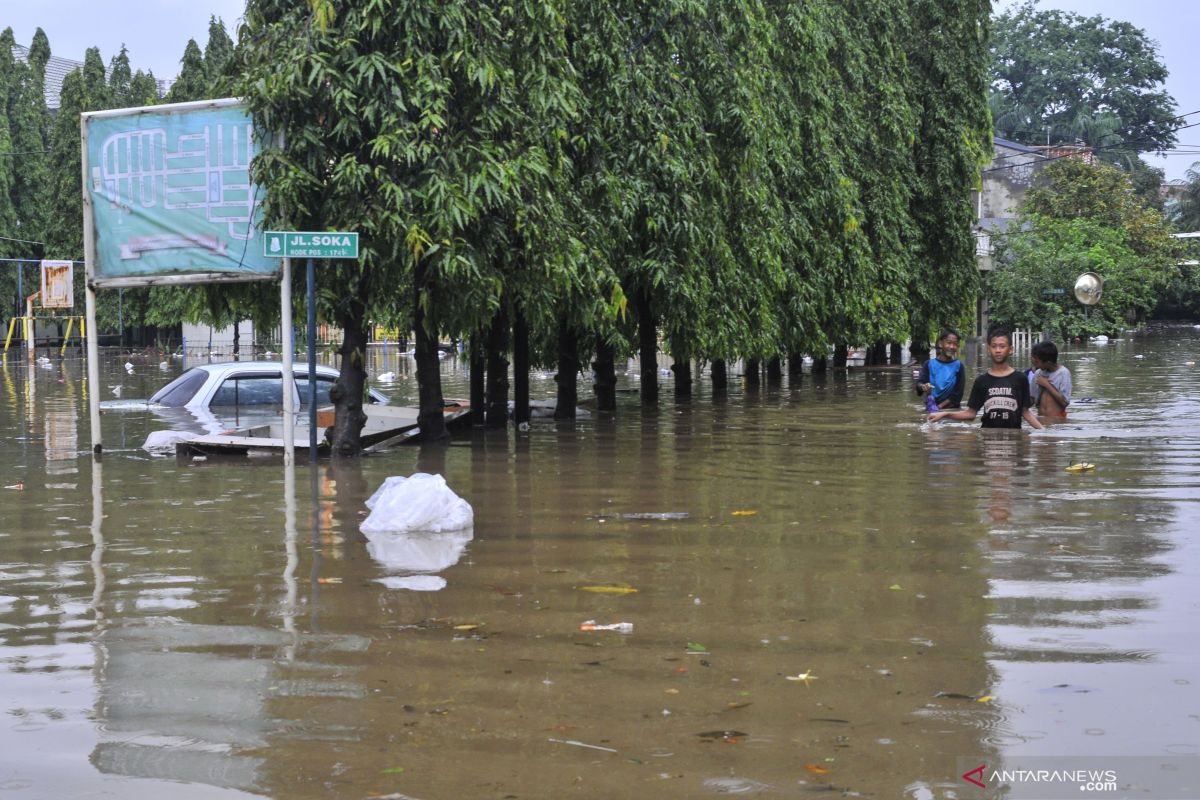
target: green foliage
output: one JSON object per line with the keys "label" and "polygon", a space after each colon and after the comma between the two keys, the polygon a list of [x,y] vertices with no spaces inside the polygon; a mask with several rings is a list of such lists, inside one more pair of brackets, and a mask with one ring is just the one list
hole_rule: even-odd
{"label": "green foliage", "polygon": [[132,103],[132,72],[128,52],[126,48],[122,46],[120,53],[111,60],[108,78],[108,89],[112,104],[116,107],[130,107]]}
{"label": "green foliage", "polygon": [[907,46],[910,69],[909,89],[919,120],[912,141],[912,200],[910,211],[916,231],[912,244],[913,269],[908,273],[910,329],[914,342],[926,341],[936,328],[970,315],[978,287],[972,230],[974,212],[966,198],[966,188],[978,186],[981,165],[991,151],[990,119],[985,100],[989,3],[985,0],[918,0],[913,5],[914,20]]}
{"label": "green foliage", "polygon": [[1081,140],[1094,147],[1101,147],[1103,158],[1116,162],[1139,151],[1171,149],[1181,122],[1175,115],[1175,102],[1161,87],[1168,74],[1158,55],[1155,43],[1141,30],[1129,23],[1050,9],[1039,10],[1032,0],[995,17],[991,45],[991,87],[994,92],[993,111],[998,136],[1029,144],[1045,143],[1048,134],[1052,142]]}
{"label": "green foliage", "polygon": [[[1047,166],[1042,173],[1048,182],[1032,191],[1021,211],[1020,228],[1006,238],[997,259],[1002,265],[988,276],[993,320],[1033,330],[1053,330],[1062,338],[1079,335],[1110,334],[1142,321],[1153,309],[1167,286],[1176,278],[1180,249],[1161,214],[1141,203],[1128,176],[1111,166],[1092,166],[1078,159],[1062,159]],[[1104,290],[1100,303],[1085,312],[1071,292],[1078,274],[1096,272],[1104,278]],[[1066,289],[1064,294],[1043,294],[1056,289]]]}
{"label": "green foliage", "polygon": [[181,62],[181,71],[166,96],[166,102],[171,103],[206,99],[211,98],[209,76],[203,54],[194,39],[188,39]]}
{"label": "green foliage", "polygon": [[[13,51],[14,42],[12,28],[6,28],[0,34],[0,113],[0,147],[0,232],[11,231],[10,238],[29,238],[14,235],[19,230],[16,209],[11,202],[15,183],[14,167],[16,162],[14,157],[3,155],[14,151],[14,139],[10,120],[15,98],[19,97],[21,78],[17,71]],[[14,252],[16,243],[0,239],[0,256],[8,256],[10,252]]]}
{"label": "green foliage", "polygon": [[221,97],[227,95],[226,86],[230,77],[227,72],[231,65],[234,53],[234,43],[228,34],[222,21],[213,15],[210,19],[208,38],[203,55],[204,66],[209,82],[209,87],[213,97]]}
{"label": "green foliage", "polygon": [[1200,162],[1196,162],[1186,173],[1186,181],[1175,212],[1174,221],[1181,232],[1200,232]]}

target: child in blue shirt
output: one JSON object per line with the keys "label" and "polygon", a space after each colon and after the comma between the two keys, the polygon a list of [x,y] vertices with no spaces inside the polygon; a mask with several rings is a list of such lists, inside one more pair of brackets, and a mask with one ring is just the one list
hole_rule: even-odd
{"label": "child in blue shirt", "polygon": [[937,357],[923,364],[916,378],[916,391],[922,395],[930,395],[937,410],[960,408],[965,388],[965,374],[962,362],[957,359],[960,340],[959,334],[954,329],[942,328],[936,343]]}

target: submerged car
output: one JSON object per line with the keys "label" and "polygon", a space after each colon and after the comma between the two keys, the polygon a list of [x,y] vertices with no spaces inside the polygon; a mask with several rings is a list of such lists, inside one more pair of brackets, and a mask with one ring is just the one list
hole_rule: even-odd
{"label": "submerged car", "polygon": [[[153,395],[148,402],[151,406],[171,408],[210,409],[215,412],[231,409],[246,409],[283,406],[283,365],[279,362],[229,362],[200,365],[187,370]],[[316,368],[317,406],[330,405],[329,393],[340,373],[335,368],[319,364]],[[294,408],[307,409],[309,397],[307,365],[296,364],[293,369],[295,378]],[[378,391],[369,389],[369,403],[388,404],[390,399]]]}

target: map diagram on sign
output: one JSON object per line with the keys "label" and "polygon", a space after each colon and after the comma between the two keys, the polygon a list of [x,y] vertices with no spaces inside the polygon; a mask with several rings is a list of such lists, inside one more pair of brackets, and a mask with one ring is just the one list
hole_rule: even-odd
{"label": "map diagram on sign", "polygon": [[156,208],[166,211],[190,210],[222,228],[229,240],[208,232],[184,232],[131,236],[121,244],[120,259],[136,259],[148,251],[198,247],[226,256],[229,241],[244,241],[252,237],[253,200],[249,175],[251,123],[227,124],[215,122],[196,132],[171,137],[165,127],[115,132],[104,139],[100,147],[101,163],[92,167],[93,192],[106,198],[111,209],[133,213]]}

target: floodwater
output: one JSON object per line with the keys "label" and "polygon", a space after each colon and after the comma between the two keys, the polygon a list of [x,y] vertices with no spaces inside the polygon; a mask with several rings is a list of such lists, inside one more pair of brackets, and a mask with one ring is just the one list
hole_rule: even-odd
{"label": "floodwater", "polygon": [[[810,797],[936,798],[1081,796],[1079,789],[990,779],[985,793],[960,776],[975,766],[1114,769],[1100,797],[1200,798],[1200,547],[1200,367],[1200,331],[1185,326],[1148,337],[1066,350],[1078,400],[1067,420],[1039,433],[984,435],[975,425],[924,426],[906,369],[858,370],[714,400],[703,380],[692,403],[675,404],[667,376],[661,408],[642,412],[633,393],[622,393],[616,420],[535,421],[526,434],[488,435],[440,449],[403,448],[353,464],[294,468],[252,461],[175,462],[138,449],[163,421],[144,411],[103,416],[104,460],[91,461],[84,364],[75,356],[32,367],[10,352],[0,373],[0,545],[0,798],[597,798]],[[436,471],[475,508],[473,532],[368,543],[358,531],[368,498],[387,476]],[[102,366],[101,398],[147,396],[181,367],[110,353]],[[394,350],[372,354],[371,373],[396,372],[386,391],[405,404],[415,395],[411,363]],[[467,394],[462,365],[446,360],[447,395]],[[632,633],[579,630],[587,622],[632,624]],[[534,378],[534,398],[553,396],[551,375]],[[1094,472],[1066,472],[1079,461],[1097,464]]]}

